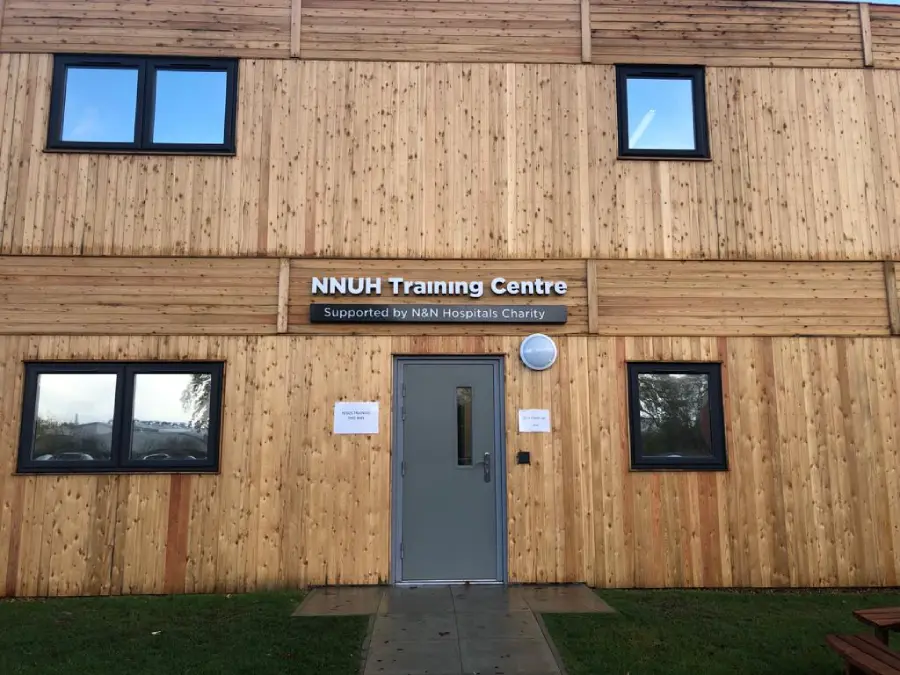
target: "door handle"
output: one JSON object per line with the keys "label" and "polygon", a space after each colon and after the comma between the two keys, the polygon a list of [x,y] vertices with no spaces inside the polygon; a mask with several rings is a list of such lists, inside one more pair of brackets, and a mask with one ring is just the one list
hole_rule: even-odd
{"label": "door handle", "polygon": [[485,451],[484,456],[483,465],[484,477],[484,482],[491,482],[491,453]]}

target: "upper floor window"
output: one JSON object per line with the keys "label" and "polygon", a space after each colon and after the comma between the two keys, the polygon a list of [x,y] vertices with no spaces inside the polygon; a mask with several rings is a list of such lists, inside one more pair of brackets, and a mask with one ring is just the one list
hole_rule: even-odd
{"label": "upper floor window", "polygon": [[214,471],[218,469],[222,363],[115,363],[105,362],[61,363],[35,362],[26,364],[24,400],[18,466],[19,472],[73,473],[180,471]]}
{"label": "upper floor window", "polygon": [[716,363],[628,363],[632,469],[662,469],[723,470],[726,466],[723,399],[721,377],[721,365]]}
{"label": "upper floor window", "polygon": [[235,111],[237,87],[237,61],[232,59],[160,58],[56,55],[55,59],[50,109],[48,148],[54,150],[212,154],[233,154],[235,150]]}
{"label": "upper floor window", "polygon": [[619,155],[623,157],[674,158],[709,158],[709,152],[704,69],[699,67],[641,66],[617,66],[617,98]]}

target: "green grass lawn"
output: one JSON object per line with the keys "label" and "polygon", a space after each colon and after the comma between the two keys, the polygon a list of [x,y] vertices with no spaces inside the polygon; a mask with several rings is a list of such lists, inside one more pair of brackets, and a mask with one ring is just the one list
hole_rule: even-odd
{"label": "green grass lawn", "polygon": [[[850,615],[853,609],[882,606],[900,606],[900,593],[820,592],[620,591],[600,591],[599,595],[619,613],[610,615],[544,615],[544,620],[565,662],[569,675],[838,675],[843,672],[841,662],[824,644],[826,634],[834,632],[866,632],[871,630]],[[900,651],[900,634],[892,638],[892,647]]]}
{"label": "green grass lawn", "polygon": [[101,674],[154,675],[208,674],[225,675],[243,673],[256,675],[298,673],[329,675],[355,675],[359,671],[361,647],[369,617],[290,617],[303,595],[295,592],[224,596],[122,597],[0,602],[0,674],[5,675],[97,675]]}

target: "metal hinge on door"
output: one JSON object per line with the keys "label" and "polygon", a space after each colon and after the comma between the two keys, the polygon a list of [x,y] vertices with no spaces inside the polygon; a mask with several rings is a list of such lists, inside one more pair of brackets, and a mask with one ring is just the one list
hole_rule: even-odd
{"label": "metal hinge on door", "polygon": [[406,463],[404,459],[402,462],[401,460],[401,477],[405,477],[406,467]]}
{"label": "metal hinge on door", "polygon": [[404,545],[402,541],[400,544],[400,555],[401,561],[404,557]]}
{"label": "metal hinge on door", "polygon": [[405,415],[406,417],[405,408],[405,404],[406,388],[404,383],[401,387],[401,399],[402,397],[401,406],[401,420],[405,421]]}

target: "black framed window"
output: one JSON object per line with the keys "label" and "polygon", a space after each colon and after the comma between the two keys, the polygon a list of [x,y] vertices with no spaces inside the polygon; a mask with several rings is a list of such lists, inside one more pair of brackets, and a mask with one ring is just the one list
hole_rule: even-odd
{"label": "black framed window", "polygon": [[726,470],[727,466],[725,442],[721,365],[716,363],[653,363],[628,363],[630,433],[632,469]]}
{"label": "black framed window", "polygon": [[25,385],[18,465],[18,472],[43,473],[78,473],[178,471],[214,472],[218,470],[223,364],[218,362],[138,363],[84,362],[32,362],[25,364]]}
{"label": "black framed window", "polygon": [[617,101],[619,152],[620,157],[681,158],[709,158],[709,150],[704,68],[699,66],[682,67],[666,66],[639,66],[619,65],[617,69]]}
{"label": "black framed window", "polygon": [[211,154],[233,154],[235,150],[235,133],[237,85],[237,59],[218,59],[56,55],[54,62],[47,148],[53,150]]}

